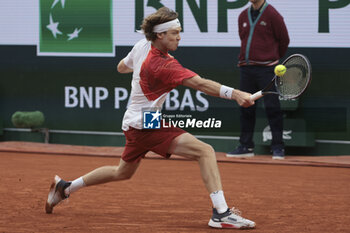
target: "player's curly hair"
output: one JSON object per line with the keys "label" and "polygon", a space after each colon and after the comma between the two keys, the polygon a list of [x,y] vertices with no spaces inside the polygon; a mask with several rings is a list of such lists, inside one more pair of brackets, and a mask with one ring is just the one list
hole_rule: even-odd
{"label": "player's curly hair", "polygon": [[155,41],[157,37],[157,33],[153,33],[153,27],[156,25],[164,23],[175,19],[178,17],[178,13],[173,11],[170,9],[166,7],[162,7],[157,10],[158,11],[146,17],[143,21],[141,28],[143,31],[145,35],[147,40],[151,41]]}

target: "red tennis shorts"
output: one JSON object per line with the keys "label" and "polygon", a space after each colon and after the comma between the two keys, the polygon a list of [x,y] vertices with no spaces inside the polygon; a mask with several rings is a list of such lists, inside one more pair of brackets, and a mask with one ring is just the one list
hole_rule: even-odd
{"label": "red tennis shorts", "polygon": [[148,129],[141,129],[141,130],[130,127],[128,131],[124,131],[124,135],[126,136],[126,143],[124,151],[122,155],[122,159],[126,162],[137,162],[144,158],[147,152],[151,151],[156,153],[166,158],[168,158],[172,155],[167,152],[174,138],[186,132],[182,129],[174,127],[174,128]]}

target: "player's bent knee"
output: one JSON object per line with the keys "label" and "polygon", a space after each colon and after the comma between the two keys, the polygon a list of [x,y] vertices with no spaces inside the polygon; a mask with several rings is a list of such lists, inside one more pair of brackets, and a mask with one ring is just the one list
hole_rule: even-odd
{"label": "player's bent knee", "polygon": [[122,180],[127,180],[131,178],[132,178],[132,177],[134,173],[132,172],[123,172],[119,174],[119,179]]}
{"label": "player's bent knee", "polygon": [[130,179],[133,175],[134,173],[132,172],[119,169],[118,165],[117,167],[116,165],[114,168],[113,166],[111,177],[112,175],[111,179],[115,181],[121,180],[125,180]]}
{"label": "player's bent knee", "polygon": [[132,178],[133,174],[123,174],[122,178],[123,180],[127,180]]}
{"label": "player's bent knee", "polygon": [[215,155],[215,151],[213,147],[212,146],[208,144],[208,152],[213,155]]}
{"label": "player's bent knee", "polygon": [[207,146],[204,147],[205,151],[209,154],[215,154],[215,150],[214,149],[211,145],[207,144],[204,144]]}
{"label": "player's bent knee", "polygon": [[200,157],[204,158],[203,157],[209,158],[214,157],[215,157],[215,151],[211,145],[207,144],[204,144],[206,145],[202,147],[202,151],[200,153]]}
{"label": "player's bent knee", "polygon": [[133,170],[124,170],[120,171],[120,169],[117,174],[115,175],[117,175],[117,179],[120,180],[127,180],[131,178],[132,178],[133,174],[134,176],[135,171]]}

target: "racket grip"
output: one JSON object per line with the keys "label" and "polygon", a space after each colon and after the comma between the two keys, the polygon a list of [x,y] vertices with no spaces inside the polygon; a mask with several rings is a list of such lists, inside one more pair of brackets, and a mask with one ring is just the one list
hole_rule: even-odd
{"label": "racket grip", "polygon": [[259,91],[255,93],[250,96],[250,99],[254,101],[262,97],[263,96],[262,91]]}

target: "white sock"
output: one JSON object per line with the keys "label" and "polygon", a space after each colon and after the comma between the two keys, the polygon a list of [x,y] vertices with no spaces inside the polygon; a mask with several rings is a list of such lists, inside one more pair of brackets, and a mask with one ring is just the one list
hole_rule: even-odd
{"label": "white sock", "polygon": [[65,193],[67,196],[85,186],[86,186],[84,182],[82,177],[78,177],[80,178],[75,179],[68,188],[65,189]]}
{"label": "white sock", "polygon": [[224,195],[222,190],[220,190],[218,191],[212,192],[210,195],[210,197],[212,201],[214,208],[216,208],[217,212],[220,214],[226,212],[228,208]]}

